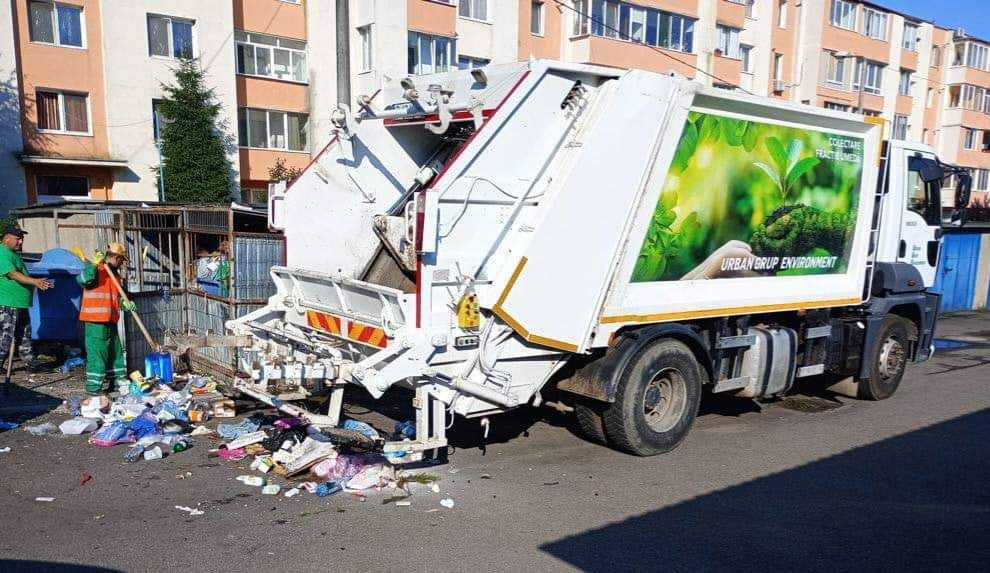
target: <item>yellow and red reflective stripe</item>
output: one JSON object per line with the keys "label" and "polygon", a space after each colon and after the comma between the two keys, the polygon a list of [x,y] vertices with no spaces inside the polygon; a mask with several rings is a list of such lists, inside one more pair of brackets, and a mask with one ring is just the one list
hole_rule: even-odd
{"label": "yellow and red reflective stripe", "polygon": [[307,323],[312,327],[333,334],[341,335],[341,319],[328,314],[311,311],[307,311]]}
{"label": "yellow and red reflective stripe", "polygon": [[[381,348],[387,347],[387,337],[383,329],[355,322],[350,320],[347,324],[346,337],[354,341]],[[336,335],[342,335],[342,319],[329,314],[313,311],[307,311],[306,315],[309,326],[316,329]]]}

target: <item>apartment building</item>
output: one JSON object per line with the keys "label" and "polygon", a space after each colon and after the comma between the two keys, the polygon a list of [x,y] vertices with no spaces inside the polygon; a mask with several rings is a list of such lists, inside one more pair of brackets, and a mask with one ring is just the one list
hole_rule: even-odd
{"label": "apartment building", "polygon": [[890,137],[923,141],[935,147],[945,161],[973,168],[976,190],[990,189],[990,43],[870,2],[850,0],[314,0],[15,0],[0,8],[0,49],[0,114],[11,119],[0,124],[0,179],[6,205],[72,197],[154,200],[159,196],[156,103],[178,57],[198,57],[221,105],[237,187],[246,201],[264,199],[272,165],[302,168],[330,141],[330,116],[338,100],[352,104],[358,96],[374,94],[385,79],[541,57],[681,74],[711,85],[886,118]]}

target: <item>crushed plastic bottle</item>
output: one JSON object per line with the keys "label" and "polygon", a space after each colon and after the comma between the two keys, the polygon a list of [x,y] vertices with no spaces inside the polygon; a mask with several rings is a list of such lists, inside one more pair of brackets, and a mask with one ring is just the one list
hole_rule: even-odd
{"label": "crushed plastic bottle", "polygon": [[145,460],[154,460],[163,458],[163,452],[161,448],[157,446],[153,447],[144,451],[143,456]]}
{"label": "crushed plastic bottle", "polygon": [[86,364],[83,358],[78,356],[74,356],[66,360],[59,369],[60,373],[64,375],[70,373],[73,369]]}
{"label": "crushed plastic bottle", "polygon": [[146,448],[140,444],[134,444],[127,449],[123,455],[123,459],[127,462],[131,463],[139,461],[142,457]]}

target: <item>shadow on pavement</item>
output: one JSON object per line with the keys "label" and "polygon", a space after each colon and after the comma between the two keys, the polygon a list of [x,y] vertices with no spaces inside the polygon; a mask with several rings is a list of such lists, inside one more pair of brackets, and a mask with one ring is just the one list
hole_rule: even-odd
{"label": "shadow on pavement", "polygon": [[0,379],[0,419],[10,422],[24,423],[51,411],[59,407],[63,403],[61,399],[18,384],[13,382],[5,384]]}
{"label": "shadow on pavement", "polygon": [[738,571],[797,570],[803,571],[924,570],[984,570],[990,553],[990,471],[988,437],[990,433],[990,409],[984,410],[689,500],[679,504],[545,544],[540,549],[566,563],[585,571],[624,569],[663,571],[732,569]]}
{"label": "shadow on pavement", "polygon": [[29,572],[33,573],[37,572],[56,573],[118,573],[122,570],[91,566],[74,564],[41,561],[9,560],[0,559],[0,571],[11,573]]}

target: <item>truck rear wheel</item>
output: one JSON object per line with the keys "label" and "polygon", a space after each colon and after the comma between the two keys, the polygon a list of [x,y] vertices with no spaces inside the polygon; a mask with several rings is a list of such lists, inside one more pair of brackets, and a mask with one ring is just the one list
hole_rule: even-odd
{"label": "truck rear wheel", "polygon": [[602,416],[606,435],[610,444],[627,453],[644,456],[666,453],[677,447],[686,436],[696,416],[700,402],[703,375],[696,358],[689,348],[681,342],[670,339],[661,339],[643,349],[632,359],[620,378],[614,403],[605,409]]}
{"label": "truck rear wheel", "polygon": [[904,319],[897,316],[888,316],[881,325],[872,354],[869,358],[871,366],[869,379],[858,382],[857,394],[858,398],[866,400],[882,400],[891,397],[899,386],[906,368],[909,350],[909,333]]}

